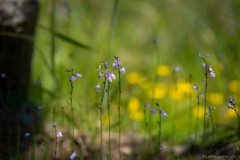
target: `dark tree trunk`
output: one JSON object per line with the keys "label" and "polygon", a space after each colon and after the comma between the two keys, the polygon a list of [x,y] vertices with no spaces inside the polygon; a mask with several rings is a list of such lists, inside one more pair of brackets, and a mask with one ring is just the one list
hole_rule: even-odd
{"label": "dark tree trunk", "polygon": [[[29,128],[30,133],[32,129],[30,129],[32,117],[30,104],[27,99],[27,92],[30,79],[31,61],[34,41],[33,40],[39,6],[37,0],[0,0],[0,129],[0,159],[9,159],[15,157],[17,148],[17,135],[20,134],[20,140],[23,141],[23,136],[26,131],[24,128]],[[5,78],[1,77],[2,73],[6,74]],[[21,131],[17,130],[21,126]]]}

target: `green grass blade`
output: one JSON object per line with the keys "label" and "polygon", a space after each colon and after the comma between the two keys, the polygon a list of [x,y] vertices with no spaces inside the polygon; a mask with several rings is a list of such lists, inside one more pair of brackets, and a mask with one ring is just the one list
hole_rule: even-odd
{"label": "green grass blade", "polygon": [[55,48],[55,39],[54,35],[55,29],[55,0],[52,0],[52,5],[51,18],[50,22],[51,26],[51,54],[52,58],[51,56],[52,60],[52,69],[54,70],[55,67],[54,66]]}
{"label": "green grass blade", "polygon": [[117,16],[118,4],[118,0],[115,0],[114,8],[113,13],[111,24],[111,29],[109,41],[108,56],[109,62],[112,57],[111,55],[114,41],[115,32],[117,20]]}
{"label": "green grass blade", "polygon": [[69,37],[58,32],[54,31],[50,28],[45,26],[39,25],[38,28],[45,30],[47,30],[55,33],[53,34],[58,38],[64,41],[72,44],[78,47],[89,50],[91,49],[90,47],[75,40]]}
{"label": "green grass blade", "polygon": [[5,32],[0,32],[1,37],[2,36],[5,36],[19,38],[27,40],[34,42],[35,40],[35,38],[33,36],[25,34],[20,34],[12,32],[7,32],[3,31]]}

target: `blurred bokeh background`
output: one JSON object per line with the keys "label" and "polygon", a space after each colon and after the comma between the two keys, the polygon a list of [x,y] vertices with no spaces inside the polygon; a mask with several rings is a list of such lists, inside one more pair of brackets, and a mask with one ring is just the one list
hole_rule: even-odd
{"label": "blurred bokeh background", "polygon": [[[116,17],[114,13],[114,1],[106,0],[73,1],[73,0],[59,1],[41,0],[35,32],[35,38],[31,63],[31,73],[28,91],[28,100],[36,106],[42,105],[42,113],[45,127],[54,121],[60,124],[63,115],[64,122],[63,127],[70,126],[70,84],[69,80],[70,74],[64,71],[70,68],[84,76],[74,82],[73,100],[75,128],[81,132],[94,135],[96,126],[100,128],[99,116],[96,104],[95,92],[91,89],[99,83],[103,88],[103,79],[97,79],[99,73],[95,71],[103,61],[107,61],[110,66],[114,60],[114,56],[118,56],[126,71],[121,80],[122,88],[121,121],[123,134],[144,135],[144,104],[160,103],[160,108],[170,116],[162,119],[162,142],[172,142],[173,128],[174,123],[174,144],[180,144],[187,143],[193,139],[195,131],[197,110],[197,91],[191,89],[193,84],[197,84],[200,92],[204,92],[204,71],[201,67],[202,60],[196,55],[200,52],[202,56],[211,55],[206,59],[207,65],[211,65],[216,74],[216,78],[208,78],[207,99],[207,106],[215,106],[217,110],[213,111],[214,124],[216,128],[215,143],[227,144],[234,142],[239,139],[237,129],[238,119],[235,112],[227,108],[227,101],[229,96],[233,96],[238,104],[239,100],[240,78],[239,70],[240,30],[239,13],[240,1],[230,1],[224,0],[220,2],[213,0],[196,1],[186,0],[179,1],[175,0],[160,1],[154,0],[143,1],[145,0],[118,1]],[[111,85],[110,95],[111,99],[111,114],[112,132],[118,132],[118,83],[115,79]],[[150,115],[149,111],[153,106],[147,109],[147,120],[151,129],[151,136],[158,137],[158,115]],[[199,119],[198,131],[201,136],[203,128],[204,101],[200,98]],[[108,131],[107,110],[105,97],[103,108],[103,117],[104,131]],[[211,120],[206,117],[207,134],[207,143],[211,143]],[[42,91],[35,85],[31,84],[40,78],[42,82]],[[152,95],[152,91],[156,74],[159,78],[155,84],[154,95]],[[179,65],[180,71],[174,74],[173,69]],[[99,105],[102,93],[100,91],[97,95]],[[223,131],[231,124],[232,128],[227,131]],[[203,139],[198,139],[197,143],[201,145]],[[154,43],[153,38],[158,36],[158,41]],[[55,107],[56,115],[53,120],[53,111]],[[156,56],[159,56],[160,62],[158,65]],[[232,137],[227,139],[223,137]]]}

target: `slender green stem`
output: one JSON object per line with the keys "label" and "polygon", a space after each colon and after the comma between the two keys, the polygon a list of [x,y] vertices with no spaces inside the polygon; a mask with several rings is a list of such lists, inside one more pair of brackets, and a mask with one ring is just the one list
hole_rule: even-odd
{"label": "slender green stem", "polygon": [[119,77],[119,83],[118,81],[119,85],[119,105],[118,109],[119,113],[119,118],[118,116],[119,120],[119,159],[121,160],[121,148],[120,144],[121,140],[121,127],[120,116],[120,112],[121,98],[121,92],[122,94],[121,85],[121,76],[120,67],[118,67]]}
{"label": "slender green stem", "polygon": [[197,118],[196,125],[195,134],[194,147],[194,153],[193,160],[195,159],[196,147],[196,145],[197,133],[198,127],[199,113],[199,104],[200,106],[199,98],[199,94],[200,94],[198,90],[197,88],[198,93],[197,96],[198,102],[197,103],[198,107],[197,112]]}
{"label": "slender green stem", "polygon": [[[161,114],[159,106],[158,105],[159,119],[159,123],[158,121],[159,126],[159,130],[158,143],[158,148],[157,146],[158,149],[159,154],[161,150],[161,148],[160,150],[161,146]],[[158,155],[158,156],[160,160],[160,155]]]}
{"label": "slender green stem", "polygon": [[106,79],[105,77],[105,81],[102,83],[104,84],[102,97],[101,102],[101,106],[99,107],[100,111],[100,115],[101,119],[100,117],[101,127],[101,160],[103,160],[103,145],[102,132],[102,104],[103,104],[105,89]]}
{"label": "slender green stem", "polygon": [[211,160],[212,158],[212,150],[214,143],[213,144],[214,136],[214,130],[213,119],[211,109],[209,107],[210,114],[212,125],[212,138],[211,151]]}
{"label": "slender green stem", "polygon": [[51,30],[52,28],[51,37],[51,52],[52,58],[51,56],[52,60],[52,68],[54,72],[55,67],[54,63],[55,49],[55,39],[54,35],[55,29],[55,0],[52,0],[52,9],[51,13],[52,11],[51,16]]}
{"label": "slender green stem", "polygon": [[111,130],[110,125],[110,104],[109,91],[111,84],[111,83],[109,80],[108,82],[107,97],[108,112],[109,126],[109,156],[110,160],[111,160],[111,148],[110,133],[110,128]]}
{"label": "slender green stem", "polygon": [[55,138],[56,142],[55,147],[55,160],[56,160],[57,148],[57,140],[56,129],[55,132]]}
{"label": "slender green stem", "polygon": [[[207,101],[206,93],[207,95],[207,79],[208,67],[206,67],[205,78],[205,102],[204,115],[206,112],[207,104],[206,99]],[[205,115],[204,117],[204,123],[203,138],[203,156],[204,154],[205,155],[205,130],[206,123],[205,120]],[[204,158],[205,160],[205,158],[206,157],[204,155]],[[205,62],[205,61],[203,58],[204,62]]]}
{"label": "slender green stem", "polygon": [[[71,104],[71,108],[72,122],[72,148],[71,149],[73,154],[74,148],[74,128],[73,115],[73,110],[72,101],[73,87],[73,82],[71,81],[70,80],[71,84],[70,98]],[[72,70],[72,75],[73,73],[73,68]]]}
{"label": "slender green stem", "polygon": [[233,108],[236,113],[238,118],[239,118],[239,122],[240,121],[240,117],[236,109],[235,105],[233,105]]}

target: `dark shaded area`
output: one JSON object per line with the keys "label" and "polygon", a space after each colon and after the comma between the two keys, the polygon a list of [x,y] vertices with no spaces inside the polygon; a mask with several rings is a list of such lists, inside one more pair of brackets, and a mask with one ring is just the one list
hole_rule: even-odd
{"label": "dark shaded area", "polygon": [[5,77],[0,76],[0,129],[1,127],[0,136],[0,148],[1,158],[11,157],[15,157],[18,148],[23,148],[17,143],[17,139],[24,140],[20,136],[26,133],[25,126],[30,126],[33,119],[34,112],[33,105],[28,101],[27,94],[27,90],[30,78],[30,71],[32,54],[33,48],[35,27],[39,8],[39,3],[35,0],[13,1],[4,0],[0,2],[0,74],[3,73],[7,76]]}

